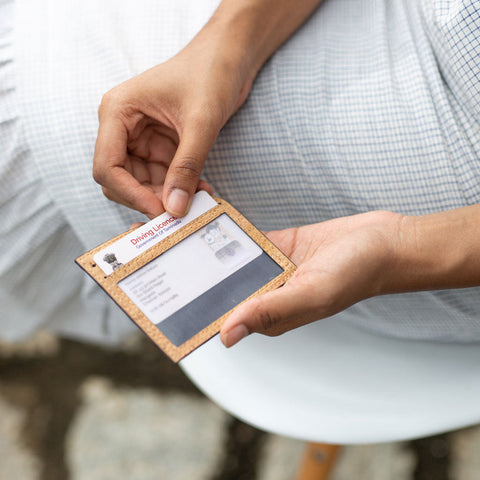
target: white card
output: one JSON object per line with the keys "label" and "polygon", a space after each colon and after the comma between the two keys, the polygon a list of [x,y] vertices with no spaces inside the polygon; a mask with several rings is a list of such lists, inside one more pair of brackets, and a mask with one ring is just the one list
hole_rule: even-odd
{"label": "white card", "polygon": [[260,255],[263,250],[241,230],[225,213],[197,232],[191,235],[143,267],[119,282],[119,286],[153,323],[157,324],[180,309]]}
{"label": "white card", "polygon": [[212,221],[119,282],[118,285],[151,322],[155,324],[173,344],[179,346],[274,278],[283,272],[282,268],[276,263],[225,213]]}
{"label": "white card", "polygon": [[206,191],[200,191],[195,194],[189,211],[186,216],[179,218],[172,216],[166,212],[124,236],[116,242],[96,253],[94,257],[95,262],[102,270],[105,274],[109,275],[116,269],[133,259],[143,252],[193,220],[217,205],[217,203]]}

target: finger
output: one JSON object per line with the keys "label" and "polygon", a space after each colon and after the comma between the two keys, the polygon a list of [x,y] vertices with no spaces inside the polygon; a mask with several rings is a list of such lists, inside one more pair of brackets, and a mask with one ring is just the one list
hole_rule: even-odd
{"label": "finger", "polygon": [[127,201],[123,198],[119,196],[114,192],[105,187],[102,187],[102,191],[105,197],[109,200],[123,205],[129,208],[133,209],[133,205]]}
{"label": "finger", "polygon": [[295,251],[298,229],[294,228],[289,229],[281,230],[265,232],[265,234],[270,241],[287,256],[291,258]]}
{"label": "finger", "polygon": [[188,212],[193,195],[197,189],[199,183],[199,179],[205,160],[218,132],[209,132],[201,126],[197,124],[192,127],[185,128],[180,140],[179,146],[167,173],[163,195],[164,204],[166,209],[169,213],[178,217],[184,216]]}
{"label": "finger", "polygon": [[142,222],[136,222],[130,226],[129,230],[133,230],[138,228],[144,225],[146,223]]}
{"label": "finger", "polygon": [[276,290],[257,297],[238,307],[227,319],[221,329],[220,336],[225,346],[230,347],[249,334],[255,332],[276,335],[318,319],[318,313],[311,308],[312,294],[307,292],[301,285],[288,284]]}
{"label": "finger", "polygon": [[95,181],[104,187],[110,194],[110,198],[129,206],[150,216],[157,216],[163,209],[161,200],[147,187],[139,183],[125,168],[128,161],[127,148],[128,131],[120,120],[110,117],[100,123],[95,149],[94,157],[93,174]]}
{"label": "finger", "polygon": [[126,198],[118,196],[116,193],[110,190],[105,187],[102,187],[103,194],[110,200],[116,203],[121,204],[129,208],[139,211],[151,219],[155,218],[157,216],[165,211],[163,208],[159,213],[153,214],[146,212],[141,211],[128,201]]}
{"label": "finger", "polygon": [[201,191],[205,191],[211,195],[213,195],[213,188],[209,183],[202,179],[200,179],[197,188],[197,192],[203,190]]}

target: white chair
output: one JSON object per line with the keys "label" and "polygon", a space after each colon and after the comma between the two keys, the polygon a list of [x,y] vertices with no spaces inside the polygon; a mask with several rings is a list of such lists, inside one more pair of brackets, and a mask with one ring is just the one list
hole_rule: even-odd
{"label": "white chair", "polygon": [[[377,335],[329,318],[274,338],[253,334],[231,349],[224,348],[217,336],[182,360],[180,366],[191,379],[206,395],[235,416],[250,424],[267,431],[311,442],[333,444],[355,444],[397,441],[421,437],[480,423],[480,344],[465,345],[401,340]],[[328,468],[323,466],[317,477],[305,473],[298,478],[326,478]]]}

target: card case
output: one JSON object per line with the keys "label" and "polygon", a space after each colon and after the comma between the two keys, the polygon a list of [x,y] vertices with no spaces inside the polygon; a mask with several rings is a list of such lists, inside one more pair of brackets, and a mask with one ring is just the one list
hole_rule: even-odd
{"label": "card case", "polygon": [[[272,242],[241,214],[227,202],[214,196],[217,205],[185,225],[123,265],[118,266],[111,274],[107,275],[99,268],[94,259],[95,254],[113,244],[132,230],[126,232],[111,239],[76,259],[76,263],[91,276],[149,338],[176,363],[219,332],[221,325],[236,306],[253,297],[277,288],[284,284],[296,269],[292,261],[277,248]],[[256,263],[250,262],[239,270],[235,277],[223,280],[203,294],[197,303],[201,308],[191,308],[193,304],[189,303],[182,312],[174,313],[165,321],[155,324],[124,291],[118,284],[153,261],[161,263],[163,254],[187,238],[222,216],[226,215],[261,248],[262,252]],[[228,253],[223,252],[216,252],[216,257],[221,261]],[[189,278],[188,282],[195,282],[196,278]],[[235,248],[235,241],[229,249]]]}

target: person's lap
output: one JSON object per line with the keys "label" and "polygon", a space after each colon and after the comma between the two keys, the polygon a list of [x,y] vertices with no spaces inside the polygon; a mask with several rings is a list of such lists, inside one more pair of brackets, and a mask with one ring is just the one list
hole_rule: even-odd
{"label": "person's lap", "polygon": [[[328,1],[300,31],[272,58],[259,75],[248,102],[223,130],[205,166],[205,176],[219,193],[236,206],[262,229],[284,228],[374,209],[387,209],[415,215],[462,205],[473,198],[465,198],[463,183],[469,182],[469,169],[458,167],[462,149],[455,149],[443,135],[443,119],[432,102],[444,103],[441,90],[432,100],[433,63],[421,64],[421,48],[428,48],[428,40],[421,30],[410,32],[412,16],[420,14],[406,2],[385,8],[384,2]],[[52,42],[62,37],[64,51],[71,49],[76,53],[66,66],[62,55],[34,59],[47,44],[20,53],[21,110],[39,173],[32,174],[49,206],[37,202],[43,215],[51,211],[58,228],[66,228],[73,239],[71,251],[47,251],[50,264],[70,273],[83,287],[83,297],[77,294],[79,306],[94,295],[97,307],[91,318],[114,318],[109,301],[70,265],[81,248],[90,248],[121,230],[140,217],[101,198],[100,188],[92,183],[90,169],[96,130],[96,110],[102,93],[124,79],[169,56],[190,37],[198,26],[190,17],[199,12],[169,11],[157,2],[150,15],[144,11],[136,20],[124,5],[115,4],[115,29],[101,30],[110,20],[107,4],[97,8],[101,19],[96,26],[79,17],[77,28],[89,39],[74,45],[77,35],[57,18],[50,33]],[[480,326],[475,324],[477,289],[465,291],[413,294],[369,300],[349,309],[338,317],[390,335],[467,341],[480,339]],[[145,17],[155,17],[155,28],[146,32],[135,28],[136,22],[145,21]],[[186,26],[181,35],[171,39],[180,13]],[[203,17],[207,17],[215,2],[205,2]],[[58,237],[54,228],[47,227],[53,245]],[[24,22],[18,30],[36,28],[34,23]],[[68,14],[68,7],[59,7],[56,15]],[[20,20],[35,14],[35,10],[19,16]],[[34,229],[29,232],[30,241],[37,237]],[[25,222],[21,216],[11,229]],[[79,13],[87,6],[78,4]],[[104,56],[114,60],[103,63]],[[24,38],[19,46],[27,46]]]}

